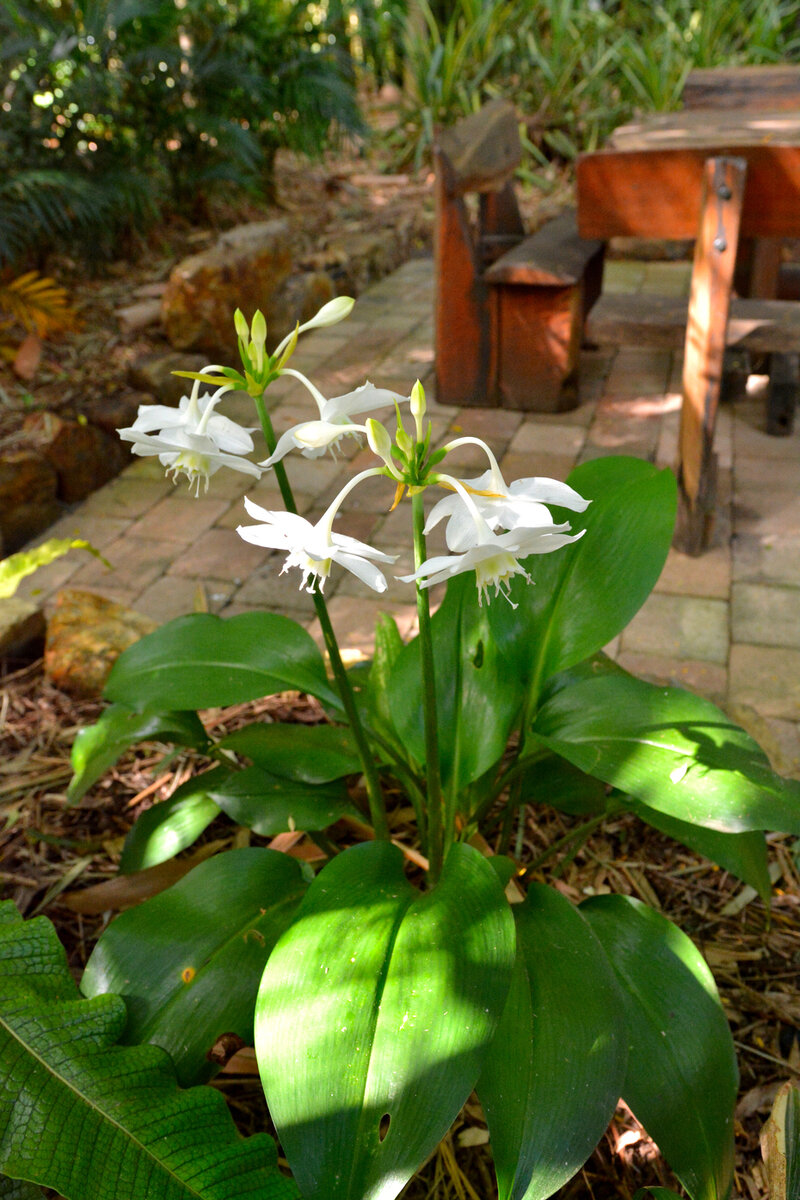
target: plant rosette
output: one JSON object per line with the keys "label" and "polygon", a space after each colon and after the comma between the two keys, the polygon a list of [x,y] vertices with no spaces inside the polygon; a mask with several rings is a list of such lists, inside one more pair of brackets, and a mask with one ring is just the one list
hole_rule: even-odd
{"label": "plant rosette", "polygon": [[[800,783],[778,777],[755,742],[711,703],[679,688],[655,687],[620,668],[602,652],[645,602],[660,573],[671,541],[676,501],[673,475],[639,459],[607,458],[581,464],[565,482],[536,478],[507,482],[488,445],[467,436],[436,445],[419,383],[407,398],[369,384],[331,401],[289,364],[303,331],[344,319],[353,303],[340,298],[268,354],[266,322],[235,314],[242,369],[214,366],[192,376],[193,392],[178,410],[144,409],[123,437],[198,488],[215,469],[274,470],[285,505],[279,513],[246,499],[242,538],[285,552],[283,566],[313,598],[329,662],[299,623],[274,613],[184,615],[123,652],[107,680],[105,713],[75,739],[69,799],[76,803],[129,746],[144,740],[173,743],[212,763],[139,818],[126,839],[120,870],[135,873],[186,850],[221,814],[263,838],[301,829],[314,839],[327,860],[318,872],[260,844],[216,853],[171,887],[113,920],[99,939],[81,981],[82,1000],[69,988],[64,958],[44,917],[24,923],[10,906],[0,909],[0,986],[1,1168],[23,1197],[29,1184],[54,1187],[70,1200],[158,1195],[204,1197],[299,1194],[308,1200],[392,1200],[443,1138],[474,1088],[487,1117],[500,1200],[545,1200],[577,1171],[600,1139],[621,1096],[647,1129],[692,1200],[724,1200],[731,1188],[737,1067],[733,1043],[710,971],[689,938],[662,914],[626,895],[592,896],[576,906],[546,881],[557,843],[532,862],[519,859],[530,807],[547,805],[581,819],[568,838],[573,853],[605,819],[626,811],[716,862],[769,899],[765,830],[800,835]],[[335,528],[354,490],[374,478],[386,478],[387,507],[408,503],[413,535],[418,634],[405,644],[391,616],[379,618],[372,661],[347,671],[326,607],[324,588],[335,564],[380,594],[395,559]],[[216,1070],[208,1051],[229,1034],[255,1051],[265,1096],[295,1180],[280,1176],[270,1138],[238,1139],[217,1093],[205,1086]],[[315,523],[298,516],[285,463],[292,453],[313,457],[351,436],[366,439],[376,464],[352,477]],[[215,740],[196,713],[290,690],[311,694],[326,708],[326,725],[254,722]],[[320,418],[275,435],[265,397],[272,381],[291,372],[318,404]],[[249,392],[270,453],[262,464],[249,463],[250,433],[216,415],[216,401],[231,387]],[[466,481],[445,462],[467,443],[486,455],[486,471]],[[443,520],[448,553],[427,557],[426,536]],[[430,587],[447,584],[439,609],[431,611]],[[366,414],[393,406],[393,427]],[[196,1147],[197,1170],[187,1172],[183,1146]],[[52,1145],[41,1129],[71,1130]],[[441,496],[425,516],[428,490]],[[353,827],[370,835],[353,846]]]}

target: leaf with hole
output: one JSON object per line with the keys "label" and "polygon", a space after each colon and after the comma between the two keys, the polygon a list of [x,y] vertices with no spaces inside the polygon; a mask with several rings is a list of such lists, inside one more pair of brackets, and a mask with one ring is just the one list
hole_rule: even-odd
{"label": "leaf with hole", "polygon": [[405,880],[402,852],[387,842],[371,842],[354,847],[332,859],[312,884],[291,925],[269,958],[258,996],[255,1025],[257,1058],[269,1108],[305,1200],[392,1200],[446,1132],[476,1082],[482,1057],[503,1010],[514,956],[513,919],[496,872],[478,852],[464,845],[453,846],[438,885],[421,895]]}
{"label": "leaf with hole", "polygon": [[563,896],[542,884],[532,884],[525,902],[513,907],[517,931],[517,956],[509,997],[498,1029],[485,1059],[477,1090],[488,1122],[500,1200],[546,1200],[578,1170],[597,1144],[616,1108],[625,1074],[627,1055],[626,1027],[621,1015],[619,989],[604,950],[579,912]]}

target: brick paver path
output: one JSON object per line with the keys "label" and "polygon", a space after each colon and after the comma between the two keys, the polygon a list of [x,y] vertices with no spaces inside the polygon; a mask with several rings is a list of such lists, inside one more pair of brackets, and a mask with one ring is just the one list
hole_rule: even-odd
{"label": "brick paver path", "polygon": [[[754,731],[783,771],[800,771],[800,427],[788,438],[768,437],[764,430],[764,396],[756,391],[720,411],[717,434],[722,497],[713,549],[697,560],[672,551],[653,595],[610,650],[624,666],[650,678],[683,684],[722,703]],[[436,439],[464,430],[487,439],[509,478],[541,474],[562,479],[578,461],[611,453],[636,454],[667,466],[674,462],[680,402],[680,356],[667,351],[636,348],[584,352],[581,370],[581,404],[570,413],[547,415],[437,406],[433,397],[432,261],[415,259],[361,296],[349,321],[302,338],[294,362],[328,395],[337,395],[369,380],[407,394],[418,376],[427,387]],[[48,536],[80,533],[103,551],[114,570],[75,553],[26,580],[20,595],[36,591],[48,601],[62,585],[92,589],[163,621],[203,605],[225,616],[259,607],[286,612],[314,627],[310,598],[296,588],[297,575],[279,576],[281,557],[245,543],[231,531],[248,520],[240,502],[244,492],[264,507],[281,507],[276,485],[269,471],[257,483],[231,472],[218,474],[200,501],[165,480],[157,460],[138,459],[116,480],[103,487],[48,532]],[[333,620],[346,650],[368,652],[378,611],[391,611],[405,634],[414,628],[414,608],[409,586],[391,581],[388,594],[378,599],[351,576],[333,575],[325,588]],[[400,557],[395,572],[411,567],[410,529],[405,508],[388,513],[393,491],[387,480],[374,480],[357,490],[338,527]],[[303,514],[320,514],[351,472],[373,460],[351,442],[350,459],[287,460]],[[606,288],[683,292],[688,287],[688,264],[619,262],[607,265]],[[299,383],[284,377],[269,392],[276,431],[317,413],[313,402]],[[255,420],[248,397],[233,396],[221,410],[247,425]],[[467,451],[458,465],[478,466]]]}

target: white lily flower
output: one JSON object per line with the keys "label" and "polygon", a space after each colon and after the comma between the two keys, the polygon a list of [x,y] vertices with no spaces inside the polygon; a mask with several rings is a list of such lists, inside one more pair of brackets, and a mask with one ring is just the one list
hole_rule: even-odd
{"label": "white lily flower", "polygon": [[520,573],[529,583],[531,578],[518,560],[533,554],[549,553],[579,539],[584,531],[572,536],[564,532],[570,528],[568,524],[555,526],[551,517],[549,525],[531,528],[522,526],[501,534],[496,534],[481,514],[475,501],[482,498],[471,496],[460,481],[448,476],[439,476],[454,487],[472,524],[471,535],[464,553],[438,556],[425,561],[412,575],[399,577],[403,582],[414,582],[424,588],[433,586],[458,574],[475,570],[480,604],[491,586],[513,604],[508,589],[509,580]]}
{"label": "white lily flower", "polygon": [[346,495],[363,479],[380,473],[377,467],[357,474],[342,490],[315,525],[294,512],[268,511],[245,498],[244,502],[247,513],[262,524],[254,526],[238,526],[237,531],[244,540],[256,545],[288,552],[281,574],[294,566],[302,571],[301,587],[312,593],[316,583],[321,591],[335,561],[375,591],[382,592],[387,590],[386,578],[374,563],[392,564],[397,556],[388,555],[354,538],[332,532],[332,524],[339,507]]}
{"label": "white lily flower", "polygon": [[280,373],[290,375],[303,382],[316,400],[320,415],[318,421],[303,422],[292,427],[281,435],[272,454],[259,465],[270,468],[294,448],[299,448],[304,456],[311,458],[319,457],[329,448],[334,449],[341,437],[348,435],[363,435],[366,431],[364,425],[353,423],[352,418],[377,408],[395,404],[408,399],[388,389],[378,388],[368,382],[351,392],[327,400],[313,384],[299,372],[290,368],[284,368]]}
{"label": "white lily flower", "polygon": [[[483,448],[490,461],[490,469],[476,479],[461,481],[470,494],[475,506],[491,529],[513,530],[523,528],[558,532],[568,529],[568,525],[556,526],[546,504],[553,504],[581,513],[590,504],[566,483],[544,477],[528,477],[506,484],[496,460],[488,446],[480,438],[464,437],[451,442],[445,449],[450,450],[464,444],[477,444]],[[444,518],[449,518],[446,533],[447,547],[454,551],[464,551],[474,543],[474,520],[457,492],[439,501],[430,512],[425,528],[426,535]]]}
{"label": "white lily flower", "polygon": [[178,408],[159,405],[142,405],[132,426],[118,431],[122,440],[132,443],[132,453],[142,456],[156,456],[175,480],[184,474],[198,496],[202,480],[207,491],[209,478],[224,466],[260,479],[261,469],[243,456],[255,450],[250,430],[215,412],[215,405],[233,385],[224,385],[211,395],[198,396],[200,381],[196,379],[190,396],[182,398]]}
{"label": "white lily flower", "polygon": [[264,467],[271,467],[294,448],[300,449],[305,458],[316,458],[322,456],[328,448],[334,448],[342,436],[363,434],[367,431],[363,425],[323,421],[302,422],[284,432],[278,440],[273,454],[260,465]]}

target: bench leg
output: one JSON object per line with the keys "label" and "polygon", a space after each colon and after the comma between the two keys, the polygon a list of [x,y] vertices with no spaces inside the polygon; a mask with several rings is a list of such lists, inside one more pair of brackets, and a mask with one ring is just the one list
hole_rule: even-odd
{"label": "bench leg", "polygon": [[675,547],[689,554],[698,555],[708,548],[714,523],[716,503],[716,460],[713,449],[713,438],[722,378],[726,333],[746,174],[746,160],[734,158],[717,158],[706,161],[700,227],[695,249],[683,368],[683,396],[677,469],[679,500]]}
{"label": "bench leg", "polygon": [[800,379],[800,356],[796,353],[773,353],[770,358],[770,380],[767,404],[767,433],[776,436],[787,436],[792,433]]}

